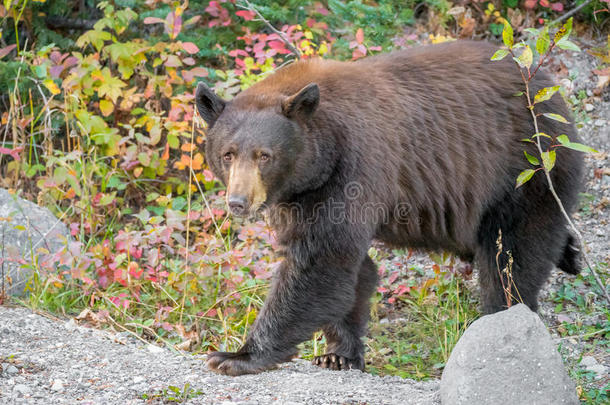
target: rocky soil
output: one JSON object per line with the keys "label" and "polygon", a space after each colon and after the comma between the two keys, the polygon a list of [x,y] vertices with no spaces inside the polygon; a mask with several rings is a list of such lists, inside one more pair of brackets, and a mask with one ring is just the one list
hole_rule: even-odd
{"label": "rocky soil", "polygon": [[[147,345],[124,336],[76,325],[73,320],[61,322],[32,313],[28,309],[0,307],[0,361],[4,370],[0,377],[0,403],[29,404],[58,404],[63,403],[110,404],[165,403],[176,397],[180,403],[183,397],[193,404],[265,404],[269,403],[346,404],[371,403],[432,404],[439,403],[438,382],[416,382],[394,377],[376,377],[359,371],[335,372],[321,369],[299,359],[276,370],[257,375],[235,378],[217,375],[207,371],[202,357],[184,357],[157,346]],[[163,393],[170,386],[176,386],[178,393],[171,391]]]}

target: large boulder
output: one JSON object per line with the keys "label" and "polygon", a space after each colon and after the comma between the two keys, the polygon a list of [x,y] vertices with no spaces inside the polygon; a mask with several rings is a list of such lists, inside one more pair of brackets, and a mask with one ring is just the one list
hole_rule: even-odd
{"label": "large boulder", "polygon": [[32,257],[43,252],[55,252],[64,246],[69,235],[68,227],[55,217],[50,211],[5,190],[0,188],[0,290],[4,279],[5,294],[12,295],[23,295],[26,284],[32,273],[32,268],[23,264],[32,262]]}
{"label": "large boulder", "polygon": [[443,372],[441,383],[441,400],[443,404],[452,405],[466,404],[470,405],[483,404],[579,404],[574,384],[566,373],[562,360],[545,326],[538,316],[525,305],[519,304],[505,311],[483,317],[473,323],[465,332],[455,347]]}

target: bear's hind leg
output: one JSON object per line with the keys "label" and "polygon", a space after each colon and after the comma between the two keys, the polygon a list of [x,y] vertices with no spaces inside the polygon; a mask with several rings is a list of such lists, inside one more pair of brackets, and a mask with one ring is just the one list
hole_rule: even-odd
{"label": "bear's hind leg", "polygon": [[[494,313],[508,308],[507,297],[509,297],[512,305],[524,302],[533,312],[538,310],[538,293],[547,280],[554,265],[561,256],[562,241],[566,240],[567,231],[561,219],[541,215],[534,221],[518,221],[518,214],[508,215],[497,214],[487,215],[481,225],[479,232],[479,246],[476,253],[476,261],[479,268],[479,280],[483,314]],[[502,237],[499,244],[500,229]]]}
{"label": "bear's hind leg", "polygon": [[369,256],[366,256],[359,270],[356,291],[356,300],[350,313],[338,322],[327,325],[323,328],[327,343],[327,349],[325,355],[314,357],[313,364],[335,370],[364,369],[364,346],[361,339],[366,333],[370,312],[370,299],[377,285],[378,278],[377,267]]}

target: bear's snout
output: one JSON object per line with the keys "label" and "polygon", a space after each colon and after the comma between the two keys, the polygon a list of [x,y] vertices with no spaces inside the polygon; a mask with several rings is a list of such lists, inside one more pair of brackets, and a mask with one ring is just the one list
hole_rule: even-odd
{"label": "bear's snout", "polygon": [[229,209],[234,216],[247,216],[256,212],[260,209],[267,199],[267,191],[264,185],[259,168],[253,162],[236,160],[231,167],[227,184],[227,194],[226,201]]}
{"label": "bear's snout", "polygon": [[248,209],[248,202],[246,196],[229,196],[227,200],[228,206],[232,214],[239,216],[243,216],[247,213]]}

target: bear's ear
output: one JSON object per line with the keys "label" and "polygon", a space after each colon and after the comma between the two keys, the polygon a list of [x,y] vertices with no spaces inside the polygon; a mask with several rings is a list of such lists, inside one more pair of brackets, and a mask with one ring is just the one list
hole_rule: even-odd
{"label": "bear's ear", "polygon": [[197,87],[195,99],[196,101],[196,106],[199,114],[207,123],[210,127],[213,125],[224,109],[226,102],[215,94],[206,84],[200,82]]}
{"label": "bear's ear", "polygon": [[289,118],[293,118],[300,116],[303,118],[308,118],[316,109],[319,103],[320,97],[319,88],[316,83],[310,83],[295,94],[290,96],[283,100],[281,105],[283,114]]}

